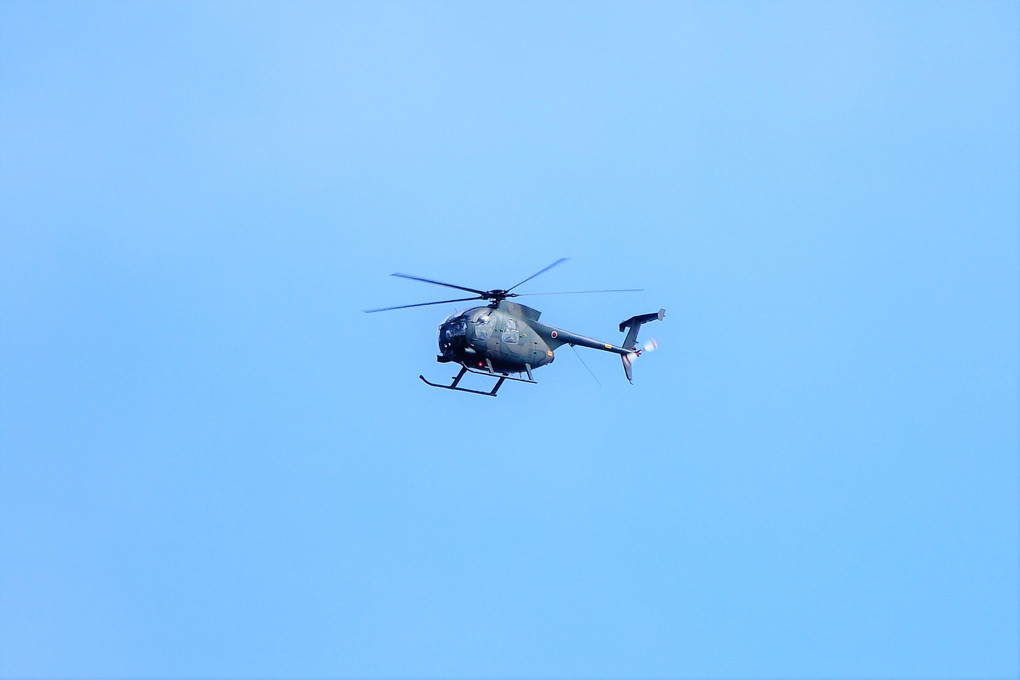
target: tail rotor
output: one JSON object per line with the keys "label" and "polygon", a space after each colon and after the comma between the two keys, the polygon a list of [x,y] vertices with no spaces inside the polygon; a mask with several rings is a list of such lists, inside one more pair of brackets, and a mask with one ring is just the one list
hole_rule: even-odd
{"label": "tail rotor", "polygon": [[653,351],[659,347],[658,341],[652,338],[639,348],[635,348],[632,352],[621,356],[626,376],[632,383],[632,367],[634,362],[644,353]]}

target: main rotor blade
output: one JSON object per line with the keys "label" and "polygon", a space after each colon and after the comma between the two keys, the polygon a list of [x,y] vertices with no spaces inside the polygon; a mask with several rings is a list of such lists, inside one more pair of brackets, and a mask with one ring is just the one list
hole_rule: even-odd
{"label": "main rotor blade", "polygon": [[561,258],[539,271],[515,285],[505,290],[507,292],[511,291],[526,282],[532,279],[554,267],[566,261],[569,258]]}
{"label": "main rotor blade", "polygon": [[425,282],[433,284],[471,292],[484,296],[487,292],[479,290],[447,283],[438,281],[416,276],[408,275],[400,273],[393,273],[392,276]]}
{"label": "main rotor blade", "polygon": [[640,292],[645,289],[611,289],[609,290],[597,290],[575,291],[553,292],[531,293],[526,293],[518,294],[518,297],[523,296],[556,295],[584,294],[599,293],[610,293],[633,292]]}
{"label": "main rotor blade", "polygon": [[486,298],[482,297],[472,297],[470,298],[464,298],[431,302],[420,303],[405,305],[374,309],[364,310],[365,313],[371,313],[416,307],[443,304],[457,302],[472,301]]}

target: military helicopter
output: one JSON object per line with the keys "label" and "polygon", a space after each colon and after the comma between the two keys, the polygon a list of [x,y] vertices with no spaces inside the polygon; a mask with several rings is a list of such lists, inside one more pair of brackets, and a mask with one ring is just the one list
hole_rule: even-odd
{"label": "military helicopter", "polygon": [[[555,357],[554,350],[563,345],[580,346],[620,354],[627,379],[632,382],[632,363],[639,355],[658,346],[654,339],[639,349],[636,336],[643,323],[663,319],[666,310],[631,317],[619,324],[619,331],[628,331],[620,347],[542,323],[539,310],[507,300],[522,295],[634,292],[641,289],[630,289],[595,291],[573,291],[562,293],[514,293],[515,289],[568,259],[561,258],[510,288],[485,291],[396,272],[394,276],[475,293],[470,297],[364,310],[371,313],[424,306],[479,300],[490,301],[487,306],[476,307],[450,315],[439,327],[439,349],[438,362],[460,364],[460,370],[449,385],[433,383],[420,374],[421,381],[434,387],[495,397],[505,380],[536,384],[531,371],[537,368],[552,363]],[[495,385],[487,392],[457,386],[467,372],[497,379]]]}

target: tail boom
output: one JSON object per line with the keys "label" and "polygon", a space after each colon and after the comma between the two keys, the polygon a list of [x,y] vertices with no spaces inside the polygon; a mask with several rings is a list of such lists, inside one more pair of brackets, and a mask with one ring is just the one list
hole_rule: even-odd
{"label": "tail boom", "polygon": [[663,319],[665,312],[662,308],[659,312],[634,316],[621,323],[619,327],[621,332],[629,328],[622,346],[618,346],[575,333],[550,326],[534,320],[529,322],[532,327],[546,342],[551,349],[567,344],[615,353],[621,356],[626,376],[632,382],[632,361],[649,347],[645,349],[637,347],[637,337],[640,327],[645,323]]}

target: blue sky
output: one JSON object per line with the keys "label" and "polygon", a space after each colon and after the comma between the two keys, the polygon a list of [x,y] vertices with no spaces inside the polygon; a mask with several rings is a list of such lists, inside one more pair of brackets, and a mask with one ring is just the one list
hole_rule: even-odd
{"label": "blue sky", "polygon": [[[1013,2],[445,3],[133,3],[7,2],[0,4],[0,554],[0,677],[1017,677],[1018,669],[1018,274],[1020,9]],[[532,385],[505,384],[496,400],[429,389],[416,376],[445,381],[453,370],[436,362],[436,326],[456,305],[364,315],[362,309],[448,298],[448,290],[387,276],[395,270],[484,289],[509,286],[563,256],[571,259],[520,290],[644,288],[637,294],[531,298],[548,323],[618,343],[620,320],[666,307],[666,320],[646,327],[662,347],[639,360],[630,386],[612,354],[583,354],[598,383],[566,347]]]}

